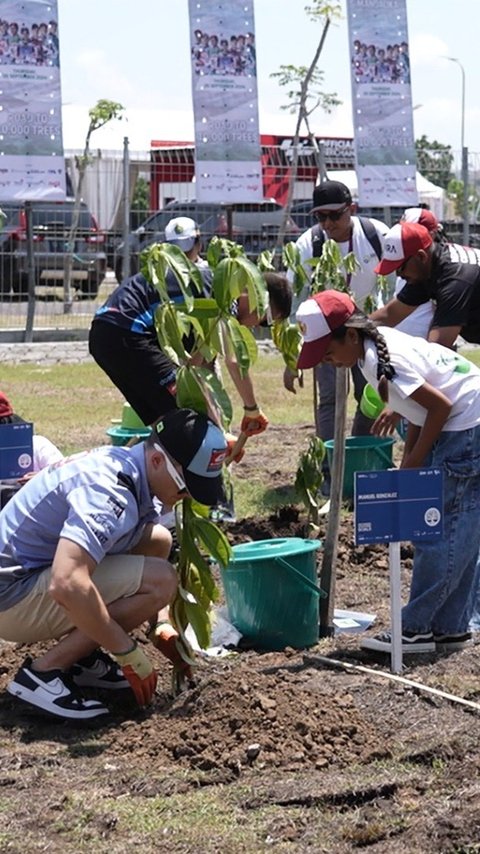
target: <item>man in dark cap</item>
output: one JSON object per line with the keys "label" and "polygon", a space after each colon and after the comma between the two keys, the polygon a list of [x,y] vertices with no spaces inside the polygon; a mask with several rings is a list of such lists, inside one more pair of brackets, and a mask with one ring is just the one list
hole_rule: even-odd
{"label": "man in dark cap", "polygon": [[[349,188],[341,181],[327,180],[314,188],[312,213],[318,222],[301,235],[296,243],[307,274],[311,275],[312,268],[304,262],[321,256],[326,239],[334,240],[338,244],[342,257],[353,252],[360,267],[347,278],[347,284],[357,305],[362,309],[368,296],[376,299],[378,279],[374,269],[382,255],[384,236],[389,229],[386,225],[375,219],[360,217],[354,214],[355,208]],[[319,393],[319,404],[317,418],[317,432],[322,440],[332,439],[334,434],[335,406],[335,370],[331,365],[321,364],[315,370]],[[364,417],[358,406],[352,428],[352,435],[368,435],[373,422]],[[355,398],[359,404],[365,380],[356,365],[352,371]],[[284,373],[284,384],[287,389],[294,392],[294,381],[297,375],[287,368]],[[297,306],[309,296],[309,287],[306,286],[295,302],[292,313],[294,317]],[[325,471],[325,493],[329,491],[329,473]]]}

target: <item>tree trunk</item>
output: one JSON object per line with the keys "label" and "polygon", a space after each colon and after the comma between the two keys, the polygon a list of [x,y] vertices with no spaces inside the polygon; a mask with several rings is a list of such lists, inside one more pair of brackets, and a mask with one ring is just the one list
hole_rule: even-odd
{"label": "tree trunk", "polygon": [[317,64],[322,51],[330,24],[330,19],[327,18],[323,30],[315,55],[304,79],[301,86],[299,108],[293,142],[293,158],[290,169],[287,196],[282,219],[275,247],[275,256],[281,253],[286,232],[287,222],[290,215],[298,169],[298,151],[301,125],[304,120],[308,129],[308,114],[306,110],[306,102],[308,94],[308,87],[313,73]]}
{"label": "tree trunk", "polygon": [[74,198],[74,205],[71,224],[67,240],[67,250],[65,254],[64,265],[64,313],[67,314],[71,313],[73,304],[72,283],[73,258],[75,243],[75,239],[78,229],[79,224],[82,193],[83,184],[88,161],[89,147],[89,142],[92,130],[89,128],[86,139],[83,154],[77,163],[78,173],[78,180],[75,191]]}
{"label": "tree trunk", "polygon": [[346,368],[339,368],[336,372],[336,404],[333,457],[331,471],[330,507],[327,532],[324,543],[320,585],[328,596],[320,599],[320,620],[319,633],[320,637],[328,637],[334,634],[333,618],[334,614],[336,579],[336,564],[342,501],[343,483],[345,456],[345,432],[347,405],[348,381],[348,373]]}

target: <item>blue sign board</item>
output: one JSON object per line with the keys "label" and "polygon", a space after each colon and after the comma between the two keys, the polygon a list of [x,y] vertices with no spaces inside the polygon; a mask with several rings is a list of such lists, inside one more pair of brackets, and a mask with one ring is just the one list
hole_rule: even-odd
{"label": "blue sign board", "polygon": [[18,479],[33,469],[33,424],[28,422],[0,424],[0,479]]}
{"label": "blue sign board", "polygon": [[433,468],[427,469],[395,469],[355,473],[355,518],[355,544],[425,540],[443,536],[443,479],[441,469]]}

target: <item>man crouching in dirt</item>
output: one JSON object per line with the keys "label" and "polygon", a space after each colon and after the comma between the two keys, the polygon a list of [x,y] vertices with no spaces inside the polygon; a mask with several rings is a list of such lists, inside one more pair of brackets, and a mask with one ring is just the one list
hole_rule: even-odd
{"label": "man crouching in dirt", "polygon": [[164,512],[188,495],[206,505],[215,505],[222,494],[222,464],[228,451],[224,433],[206,417],[186,408],[167,412],[146,441],[131,448],[108,446],[70,457],[43,470],[18,491],[0,513],[0,639],[28,644],[58,638],[58,643],[34,660],[27,657],[6,690],[28,704],[63,719],[82,721],[108,714],[108,708],[100,701],[83,697],[83,688],[131,689],[141,707],[152,701],[158,679],[151,661],[128,633],[169,605],[176,593],[177,579],[174,567],[167,561],[171,546],[171,533],[158,523],[158,499]]}

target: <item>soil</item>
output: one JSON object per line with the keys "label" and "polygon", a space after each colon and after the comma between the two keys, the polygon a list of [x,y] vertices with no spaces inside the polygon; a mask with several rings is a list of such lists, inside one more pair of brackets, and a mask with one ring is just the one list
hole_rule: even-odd
{"label": "soil", "polygon": [[[476,644],[456,654],[407,656],[404,674],[409,683],[389,679],[389,659],[360,650],[361,635],[338,634],[309,649],[266,652],[245,646],[226,658],[199,658],[195,681],[176,697],[171,694],[170,667],[149,645],[149,655],[155,656],[161,675],[156,699],[149,711],[138,711],[128,691],[104,697],[112,712],[107,722],[90,728],[77,728],[35,715],[3,690],[28,651],[11,644],[2,644],[0,664],[0,852],[38,851],[155,852],[166,845],[171,852],[318,852],[435,852],[463,854],[480,851],[480,662]],[[338,549],[336,607],[376,613],[375,631],[389,624],[388,554],[384,546],[353,547],[351,514],[344,513]],[[292,467],[310,432],[301,425],[295,431],[277,428],[251,448],[242,465],[242,478],[264,477],[280,494],[290,486]],[[289,503],[265,519],[244,519],[225,527],[232,543],[283,536],[305,536],[306,521],[299,507]],[[413,551],[409,543],[402,547],[402,595],[407,596]],[[471,707],[423,690],[413,681],[471,701]],[[275,466],[268,471],[265,463],[270,443]]]}

